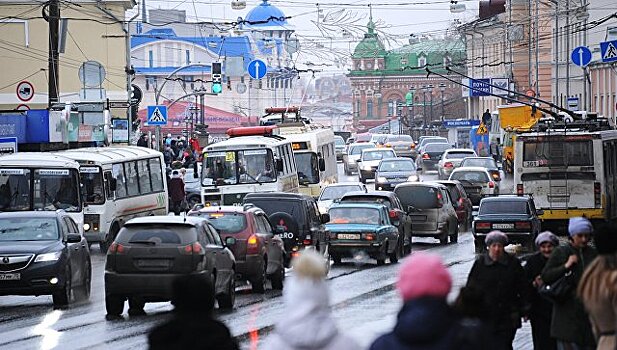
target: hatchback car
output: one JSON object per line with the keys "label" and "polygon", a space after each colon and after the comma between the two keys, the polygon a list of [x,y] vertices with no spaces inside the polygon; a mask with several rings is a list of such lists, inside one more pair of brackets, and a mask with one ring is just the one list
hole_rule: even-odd
{"label": "hatchback car", "polygon": [[382,148],[371,148],[362,150],[362,153],[360,157],[357,161],[358,165],[358,170],[359,182],[366,183],[367,179],[372,179],[375,177],[375,173],[381,160],[385,159],[396,158],[396,154],[392,149]]}
{"label": "hatchback car", "polygon": [[463,227],[465,231],[469,230],[473,221],[473,206],[471,201],[467,195],[463,186],[459,181],[441,180],[440,180],[434,182],[439,183],[447,187],[450,195],[450,198],[454,206],[457,216],[459,224]]}
{"label": "hatchback car", "polygon": [[448,180],[458,180],[463,186],[468,196],[471,200],[473,205],[479,205],[481,199],[486,196],[499,194],[499,184],[492,180],[492,179],[486,168],[478,167],[463,167],[454,170]]}
{"label": "hatchback car", "polygon": [[497,164],[493,158],[489,157],[466,157],[461,161],[460,167],[481,167],[486,168],[494,181],[501,181],[501,177],[500,170]]}
{"label": "hatchback car", "polygon": [[345,141],[342,136],[335,135],[334,137],[335,145],[335,149],[336,157],[337,161],[342,161],[344,152],[345,150]]}
{"label": "hatchback car", "polygon": [[415,143],[410,135],[389,135],[385,140],[384,146],[391,148],[396,152],[397,156],[402,157],[412,157],[415,149]]}
{"label": "hatchback car", "polygon": [[451,242],[458,242],[458,219],[446,186],[436,183],[404,183],[396,186],[394,192],[398,197],[410,216],[412,224],[412,236],[425,237],[431,237],[439,239],[440,243],[446,245],[449,238]]}
{"label": "hatchback car", "polygon": [[55,212],[44,211],[30,212],[10,212],[0,213],[0,295],[52,295],[54,306],[60,307],[65,306],[74,300],[86,300],[90,297],[91,277],[91,266],[90,253],[86,239],[82,236],[75,222],[62,209]]}
{"label": "hatchback car", "polygon": [[320,213],[327,213],[329,208],[334,202],[338,200],[347,193],[360,191],[363,192],[367,192],[366,185],[360,183],[348,182],[342,182],[325,186],[321,191],[320,195],[317,200],[318,208],[319,206]]}
{"label": "hatchback car", "polygon": [[264,211],[251,205],[233,206],[205,207],[190,211],[188,215],[206,218],[219,233],[228,248],[233,252],[236,262],[237,279],[251,282],[253,293],[264,293],[267,278],[271,281],[272,289],[279,290],[283,289],[283,283],[285,276],[285,269],[284,265],[285,251],[282,238],[286,233],[273,227]]}
{"label": "hatchback car", "polygon": [[108,250],[105,268],[105,301],[108,316],[118,316],[123,313],[125,299],[129,304],[129,314],[143,314],[143,308],[146,302],[171,301],[173,280],[180,275],[193,274],[205,275],[211,278],[215,287],[214,292],[220,308],[233,308],[235,301],[235,273],[236,263],[232,252],[225,246],[218,233],[206,219],[195,217],[165,216],[152,216],[128,220],[120,231]]}
{"label": "hatchback car", "polygon": [[478,215],[474,221],[472,231],[474,238],[476,253],[481,253],[486,250],[485,242],[485,238],[488,233],[493,230],[499,230],[505,233],[508,237],[509,243],[516,244],[520,244],[525,252],[533,252],[535,248],[534,242],[541,229],[541,224],[539,216],[543,214],[543,210],[537,210],[533,200],[530,196],[521,196],[507,195],[504,196],[485,198],[481,200],[479,208]]}
{"label": "hatchback car", "polygon": [[385,159],[380,162],[376,171],[375,178],[375,190],[393,190],[397,184],[405,182],[418,182],[420,179],[416,172],[416,167],[414,162],[408,158],[393,158],[389,159]]}
{"label": "hatchback car", "polygon": [[453,170],[460,166],[463,159],[467,157],[472,157],[476,156],[475,150],[469,149],[449,149],[443,152],[442,156],[437,165],[438,179],[448,179]]}
{"label": "hatchback car", "polygon": [[344,171],[345,175],[352,175],[353,172],[358,170],[357,165],[357,161],[360,157],[363,149],[368,149],[376,147],[373,144],[364,142],[366,143],[355,143],[348,145],[347,152],[343,156],[343,163]]}
{"label": "hatchback car", "polygon": [[441,159],[444,152],[452,148],[451,144],[445,143],[430,143],[420,149],[420,152],[416,160],[417,168],[425,172],[427,171],[436,170],[436,166]]}
{"label": "hatchback car", "polygon": [[403,253],[403,243],[398,230],[390,221],[387,207],[381,204],[365,203],[337,203],[330,208],[329,212],[331,220],[327,225],[330,235],[330,250],[332,258],[335,264],[339,264],[342,257],[351,257],[361,251],[367,254],[372,258],[377,260],[377,265],[383,265],[388,257],[391,263],[397,263]]}

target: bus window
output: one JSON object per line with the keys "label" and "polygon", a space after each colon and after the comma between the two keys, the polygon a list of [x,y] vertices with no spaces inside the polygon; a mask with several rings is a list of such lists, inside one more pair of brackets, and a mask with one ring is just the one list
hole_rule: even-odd
{"label": "bus window", "polygon": [[130,162],[124,162],[124,168],[126,176],[127,194],[129,196],[135,196],[139,194],[139,188],[137,172],[137,164],[134,160]]}
{"label": "bus window", "polygon": [[0,210],[5,211],[15,211],[30,210],[30,169],[0,169]]}
{"label": "bus window", "polygon": [[[230,151],[228,152],[213,152],[204,154],[203,179],[203,185],[210,185],[214,184],[219,185],[237,184],[236,167],[236,155],[234,151]],[[238,165],[241,167],[247,164],[244,163]]]}
{"label": "bus window", "polygon": [[141,194],[147,194],[152,192],[152,189],[150,181],[150,173],[148,167],[148,159],[144,160],[140,160],[136,162],[139,176],[139,186]]}
{"label": "bus window", "polygon": [[254,150],[238,151],[237,153],[239,161],[238,165],[240,170],[240,183],[272,182],[276,181],[277,173],[275,166],[272,151],[263,149],[265,150]]}
{"label": "bus window", "polygon": [[297,171],[300,184],[306,185],[307,184],[315,184],[319,183],[319,173],[317,156],[312,152],[307,152],[305,153],[295,153],[296,163],[298,167]]}
{"label": "bus window", "polygon": [[163,191],[164,187],[163,186],[163,175],[161,167],[159,158],[149,158],[150,176],[152,184],[152,192],[158,192]]}
{"label": "bus window", "polygon": [[127,196],[126,184],[123,167],[122,163],[117,163],[112,165],[112,173],[113,177],[116,181],[116,198],[122,198]]}
{"label": "bus window", "polygon": [[79,188],[79,182],[76,176],[67,169],[36,169],[34,172],[34,210],[52,210],[63,209],[69,212],[76,212],[80,211]]}
{"label": "bus window", "polygon": [[105,201],[103,190],[103,180],[101,172],[99,167],[80,167],[80,173],[81,181],[83,185],[84,199],[86,203],[91,204],[103,204]]}

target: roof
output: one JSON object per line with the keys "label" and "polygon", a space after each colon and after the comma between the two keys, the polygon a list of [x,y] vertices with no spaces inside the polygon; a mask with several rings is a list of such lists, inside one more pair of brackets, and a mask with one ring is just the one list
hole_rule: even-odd
{"label": "roof", "polygon": [[439,187],[448,188],[443,184],[439,183],[435,181],[431,181],[427,182],[404,182],[397,185],[396,187],[411,187],[415,186],[432,187]]}
{"label": "roof", "polygon": [[473,171],[488,172],[486,168],[484,167],[460,167],[462,168],[457,168],[453,170],[453,174],[455,172],[469,171]]}
{"label": "roof", "polygon": [[266,145],[267,146],[274,146],[283,143],[289,143],[289,140],[274,137],[260,136],[239,136],[235,137],[209,145],[204,150],[215,152],[225,149],[235,149],[242,150]]}
{"label": "roof", "polygon": [[357,197],[370,197],[391,198],[395,196],[396,196],[393,192],[387,191],[377,191],[365,192],[359,191],[355,191],[353,192],[349,192],[345,194],[340,198]]}
{"label": "roof", "polygon": [[363,58],[386,57],[387,52],[383,43],[375,31],[375,25],[373,21],[371,16],[367,25],[367,33],[365,33],[364,37],[356,46],[353,53],[352,58]]}
{"label": "roof", "polygon": [[268,3],[268,0],[262,0],[261,4],[253,8],[246,16],[245,20],[251,22],[267,21],[266,23],[262,23],[250,24],[246,26],[253,27],[262,27],[285,26],[290,26],[285,18],[285,14],[277,7]]}
{"label": "roof", "polygon": [[222,206],[207,206],[196,211],[199,213],[214,213],[218,212],[227,213],[233,213],[242,214],[246,213],[251,210],[256,210],[263,211],[259,208],[254,206],[250,206],[246,207],[247,206],[229,205]]}
{"label": "roof", "polygon": [[73,149],[57,152],[59,154],[71,159],[91,161],[97,162],[116,161],[135,159],[145,156],[154,155],[161,157],[161,152],[146,147],[130,146],[112,146],[108,147],[94,147]]}
{"label": "roof", "polygon": [[59,213],[66,214],[63,210],[57,210],[55,211],[24,211],[2,212],[0,210],[0,218],[16,218],[14,217],[23,218],[31,217],[42,218],[40,217],[47,218],[55,218]]}
{"label": "roof", "polygon": [[373,208],[377,208],[386,207],[385,205],[380,203],[366,202],[338,202],[333,204],[330,208],[330,210],[331,210],[338,207],[343,207],[360,208],[364,207],[365,209],[366,207]]}
{"label": "roof", "polygon": [[501,195],[497,196],[485,197],[481,200],[486,201],[500,201],[504,200],[513,201],[527,201],[531,198],[530,197],[526,195],[518,196],[520,195]]}
{"label": "roof", "polygon": [[165,216],[161,215],[159,216],[151,216],[136,218],[132,219],[125,223],[125,225],[152,224],[170,224],[194,226],[200,223],[206,219],[200,217],[194,216]]}
{"label": "roof", "polygon": [[56,167],[77,168],[78,164],[72,159],[51,153],[37,152],[21,152],[17,153],[4,155],[0,157],[0,165],[5,166],[16,166],[33,168],[50,167]]}
{"label": "roof", "polygon": [[250,193],[245,196],[245,200],[253,198],[267,198],[288,199],[294,199],[298,200],[313,199],[313,197],[306,195],[297,193],[277,192],[262,192],[258,193]]}

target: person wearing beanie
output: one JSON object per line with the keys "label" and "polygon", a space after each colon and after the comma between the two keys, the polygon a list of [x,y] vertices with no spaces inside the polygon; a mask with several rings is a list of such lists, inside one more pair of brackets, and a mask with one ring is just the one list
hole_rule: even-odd
{"label": "person wearing beanie", "polygon": [[484,293],[485,304],[489,309],[485,311],[491,330],[491,335],[497,343],[495,349],[512,349],[512,345],[517,329],[521,327],[521,317],[526,316],[528,311],[529,289],[524,271],[519,260],[505,252],[504,248],[508,241],[506,234],[500,231],[492,231],[486,237],[487,252],[478,256],[470,271],[467,282],[467,287],[479,289]]}
{"label": "person wearing beanie", "polygon": [[589,318],[597,343],[597,350],[612,350],[617,349],[617,247],[617,226],[614,222],[600,226],[594,234],[594,240],[599,255],[584,272],[578,287],[578,294],[589,314]]}
{"label": "person wearing beanie", "polygon": [[285,317],[275,325],[274,331],[266,340],[265,345],[259,349],[272,350],[291,350],[295,349],[309,350],[313,349],[328,350],[346,350],[359,349],[360,347],[354,340],[342,334],[338,329],[332,317],[329,302],[329,293],[326,281],[327,269],[322,255],[310,250],[303,250],[299,257],[292,259],[293,275],[286,281],[283,296],[285,309],[284,313]]}
{"label": "person wearing beanie", "polygon": [[450,275],[439,256],[426,253],[415,253],[401,265],[396,286],[404,304],[398,315],[396,324],[393,330],[377,338],[371,346],[370,350],[456,349],[489,349],[482,345],[482,336],[470,337],[470,334],[482,334],[463,326],[460,319],[447,302],[447,298],[452,286],[452,280]]}
{"label": "person wearing beanie", "polygon": [[560,246],[554,249],[543,270],[541,276],[543,283],[552,284],[565,275],[571,273],[569,280],[573,289],[565,301],[553,304],[553,312],[551,322],[551,336],[557,340],[558,348],[591,349],[595,348],[595,341],[589,320],[582,303],[575,293],[577,287],[585,269],[597,256],[597,252],[589,243],[593,229],[591,222],[584,217],[574,217],[569,220],[568,230],[569,236],[568,244]]}
{"label": "person wearing beanie", "polygon": [[550,336],[552,312],[553,306],[551,302],[538,294],[537,289],[544,284],[541,277],[541,273],[545,266],[555,247],[559,246],[559,241],[556,235],[548,231],[540,233],[536,238],[535,243],[538,251],[527,258],[526,263],[524,267],[529,285],[534,288],[531,289],[530,302],[531,306],[529,315],[532,331],[532,337],[535,350],[557,350],[557,345],[555,339]]}
{"label": "person wearing beanie", "polygon": [[174,307],[172,318],[168,321],[153,328],[148,335],[149,350],[188,349],[206,349],[229,350],[239,350],[238,345],[231,335],[229,329],[221,322],[215,319],[212,315],[215,301],[214,288],[209,276],[192,274],[181,276],[175,279],[172,285],[172,303]]}

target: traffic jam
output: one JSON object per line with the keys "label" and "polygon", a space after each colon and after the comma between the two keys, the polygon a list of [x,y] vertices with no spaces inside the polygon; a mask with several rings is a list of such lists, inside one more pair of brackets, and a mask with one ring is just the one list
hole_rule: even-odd
{"label": "traffic jam", "polygon": [[309,123],[296,114],[296,118],[262,118],[261,126],[229,128],[226,139],[198,148],[180,137],[163,140],[162,153],[145,146],[115,146],[66,150],[47,153],[25,152],[0,156],[0,332],[0,348],[182,348],[241,349],[416,349],[421,338],[429,349],[557,349],[557,344],[575,344],[577,349],[593,349],[597,340],[614,346],[615,330],[592,328],[588,316],[594,309],[592,268],[615,263],[615,225],[605,223],[615,217],[617,131],[599,119],[573,125],[537,122],[540,127],[503,136],[502,143],[472,129],[469,143],[455,142],[443,134],[417,136],[373,133],[338,133]]}

